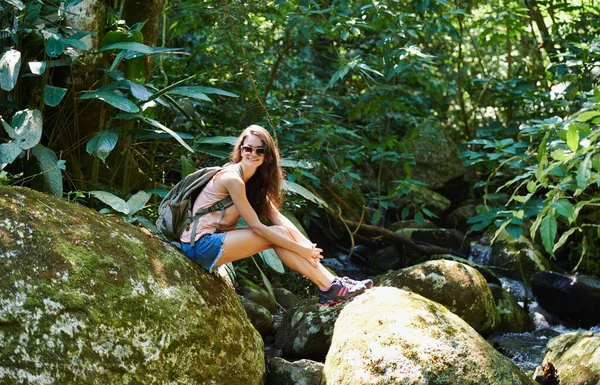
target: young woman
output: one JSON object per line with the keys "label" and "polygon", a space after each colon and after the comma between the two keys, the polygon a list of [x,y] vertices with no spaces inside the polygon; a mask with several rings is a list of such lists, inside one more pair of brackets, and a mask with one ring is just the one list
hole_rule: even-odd
{"label": "young woman", "polygon": [[[345,277],[336,277],[320,264],[322,250],[309,240],[285,217],[279,211],[282,201],[280,186],[283,177],[280,162],[279,152],[269,132],[261,126],[251,125],[242,132],[237,141],[230,157],[231,162],[217,173],[196,199],[193,206],[193,213],[202,208],[207,207],[230,195],[234,204],[223,212],[217,211],[206,214],[200,218],[197,226],[194,245],[190,245],[191,229],[187,229],[181,236],[182,249],[188,257],[210,272],[215,268],[223,264],[248,257],[266,249],[273,248],[280,259],[285,265],[305,276],[319,287],[319,305],[331,305],[348,299],[360,294],[373,285],[371,280],[355,281]],[[234,229],[241,215],[249,227],[241,229]],[[273,225],[265,225],[260,220],[261,215],[268,217]]]}

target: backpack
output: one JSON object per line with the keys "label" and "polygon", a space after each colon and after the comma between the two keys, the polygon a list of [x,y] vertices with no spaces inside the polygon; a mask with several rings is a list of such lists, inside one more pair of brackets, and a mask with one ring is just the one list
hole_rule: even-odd
{"label": "backpack", "polygon": [[[199,218],[208,213],[220,210],[223,218],[226,207],[227,208],[234,204],[229,196],[209,207],[198,210],[194,216],[192,212],[194,202],[202,190],[208,183],[223,167],[215,167],[206,167],[198,170],[188,175],[175,185],[163,199],[158,208],[158,217],[156,224],[158,229],[170,243],[181,249],[180,242],[180,236],[188,227],[193,222],[190,246],[194,247],[195,239],[196,228]],[[243,176],[241,166],[239,171],[241,176]]]}

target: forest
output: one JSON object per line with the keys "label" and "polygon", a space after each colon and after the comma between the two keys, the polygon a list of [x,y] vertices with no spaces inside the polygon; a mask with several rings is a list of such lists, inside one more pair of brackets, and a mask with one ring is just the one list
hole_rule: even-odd
{"label": "forest", "polygon": [[[393,238],[388,230],[394,222],[403,220],[447,226],[447,213],[469,202],[463,230],[469,236],[496,239],[500,236],[529,239],[567,271],[600,275],[599,175],[600,67],[599,9],[594,0],[442,0],[408,1],[334,0],[254,1],[146,0],[3,0],[0,4],[0,171],[0,184],[33,188],[119,217],[153,231],[157,205],[171,186],[198,167],[225,163],[237,134],[249,124],[260,124],[271,132],[281,151],[285,172],[286,208],[310,234],[316,223],[328,221],[343,234],[341,242],[348,251],[365,238]],[[434,157],[446,143],[456,147],[465,171],[443,180],[427,180],[419,164],[424,156],[441,169],[445,161]],[[447,196],[452,205],[436,210],[431,193]],[[269,266],[280,269],[267,253],[261,257]]]}

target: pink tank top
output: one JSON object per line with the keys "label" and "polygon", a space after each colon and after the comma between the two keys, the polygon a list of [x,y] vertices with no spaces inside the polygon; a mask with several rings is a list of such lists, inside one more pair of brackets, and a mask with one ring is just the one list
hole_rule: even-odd
{"label": "pink tank top", "polygon": [[[229,231],[234,229],[240,219],[240,215],[234,205],[225,209],[225,215],[223,216],[220,210],[206,214],[199,219],[195,237],[196,241],[204,235],[215,233],[218,227],[219,231]],[[238,172],[232,168],[226,168],[218,172],[205,187],[196,199],[193,205],[192,211],[194,215],[199,209],[208,207],[228,196],[228,194],[216,191],[213,182],[225,172]],[[180,241],[188,243],[191,241],[191,230],[192,224],[181,234]]]}

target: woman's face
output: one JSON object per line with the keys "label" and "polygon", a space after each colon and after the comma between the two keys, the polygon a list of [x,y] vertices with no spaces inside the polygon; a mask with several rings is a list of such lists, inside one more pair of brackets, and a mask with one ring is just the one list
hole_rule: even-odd
{"label": "woman's face", "polygon": [[262,141],[258,136],[252,134],[246,138],[240,149],[242,158],[242,162],[249,166],[257,168],[264,163],[264,159],[265,155],[266,147]]}

